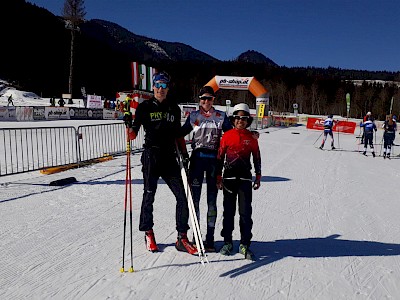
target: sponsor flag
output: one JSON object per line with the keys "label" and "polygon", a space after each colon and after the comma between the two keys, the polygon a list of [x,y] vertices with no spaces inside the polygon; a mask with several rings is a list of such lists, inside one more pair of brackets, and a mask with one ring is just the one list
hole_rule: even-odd
{"label": "sponsor flag", "polygon": [[392,114],[392,110],[394,97],[392,95],[390,106],[390,114]]}
{"label": "sponsor flag", "polygon": [[349,116],[350,106],[350,94],[348,93],[347,92],[346,97],[347,112],[347,117]]}

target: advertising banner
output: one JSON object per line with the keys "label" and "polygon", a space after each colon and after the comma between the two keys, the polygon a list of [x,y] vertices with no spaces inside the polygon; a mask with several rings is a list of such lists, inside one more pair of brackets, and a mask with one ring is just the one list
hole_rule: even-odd
{"label": "advertising banner", "polygon": [[70,119],[69,112],[69,108],[67,107],[45,107],[45,118],[48,120],[55,120],[66,119]]}
{"label": "advertising banner", "polygon": [[102,105],[101,96],[93,95],[87,95],[87,108],[102,108]]}
{"label": "advertising banner", "polygon": [[44,120],[46,119],[45,112],[45,107],[41,106],[37,107],[33,107],[33,118],[35,121],[38,120]]}
{"label": "advertising banner", "polygon": [[103,119],[108,120],[117,120],[118,118],[118,111],[113,110],[109,109],[103,109]]}
{"label": "advertising banner", "polygon": [[33,121],[33,107],[25,106],[19,106],[17,107],[16,108],[16,117],[18,121]]}
{"label": "advertising banner", "polygon": [[16,121],[16,111],[15,107],[0,107],[0,121]]}
{"label": "advertising banner", "polygon": [[[338,132],[352,134],[354,134],[357,125],[355,122],[345,121],[340,120],[340,121],[334,123],[334,125],[331,131]],[[307,129],[322,130],[324,130],[324,120],[323,118],[319,118],[309,117],[307,121]]]}
{"label": "advertising banner", "polygon": [[245,77],[225,76],[215,76],[215,79],[220,89],[226,89],[247,90],[248,90],[249,85],[253,77]]}
{"label": "advertising banner", "polygon": [[90,109],[88,111],[87,109],[88,118],[86,119],[102,119],[103,117],[103,109]]}
{"label": "advertising banner", "polygon": [[80,108],[70,108],[69,111],[70,119],[88,119],[88,109]]}

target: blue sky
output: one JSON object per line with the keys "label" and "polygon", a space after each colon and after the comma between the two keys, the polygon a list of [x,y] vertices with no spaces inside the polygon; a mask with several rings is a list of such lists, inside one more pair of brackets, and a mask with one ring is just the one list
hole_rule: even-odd
{"label": "blue sky", "polygon": [[[182,42],[221,60],[231,60],[247,50],[254,50],[263,54],[281,66],[294,67],[335,67],[347,69],[400,72],[400,0],[394,0],[229,0],[197,1],[185,0],[155,1],[143,0],[139,1],[115,0],[85,0],[86,19],[102,19],[116,23],[134,33],[169,42]],[[27,0],[60,16],[65,0]]]}

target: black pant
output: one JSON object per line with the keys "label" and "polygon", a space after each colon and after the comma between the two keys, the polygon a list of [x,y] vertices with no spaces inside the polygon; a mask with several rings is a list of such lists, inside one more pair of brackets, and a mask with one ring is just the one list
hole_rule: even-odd
{"label": "black pant", "polygon": [[177,162],[175,152],[168,153],[158,148],[146,148],[142,154],[141,158],[144,183],[144,188],[143,199],[141,209],[139,229],[141,231],[146,231],[152,229],[154,224],[153,217],[153,205],[157,188],[158,180],[161,177],[166,183],[175,196],[176,200],[176,230],[182,233],[186,233],[189,228],[188,223],[189,213],[186,195],[183,184],[179,166]]}
{"label": "black pant", "polygon": [[395,138],[395,132],[385,132],[383,136],[384,140],[384,149],[388,149],[389,150],[388,153],[390,153],[391,146],[393,145],[393,142]]}
{"label": "black pant", "polygon": [[223,205],[224,209],[223,216],[223,227],[221,234],[225,242],[232,242],[232,233],[234,229],[234,219],[236,211],[236,202],[238,199],[239,209],[239,224],[241,236],[240,244],[250,245],[252,234],[252,228],[253,224],[252,217],[252,183],[251,179],[224,179],[224,191],[223,189],[224,196]]}
{"label": "black pant", "polygon": [[365,132],[364,144],[364,148],[365,152],[367,149],[367,145],[370,145],[370,147],[373,151],[374,147],[373,142],[373,132]]}

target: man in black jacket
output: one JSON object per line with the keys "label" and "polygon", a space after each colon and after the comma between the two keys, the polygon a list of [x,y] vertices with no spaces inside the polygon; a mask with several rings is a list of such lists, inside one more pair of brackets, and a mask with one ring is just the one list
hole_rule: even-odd
{"label": "man in black jacket", "polygon": [[166,98],[169,90],[170,78],[166,72],[160,72],[153,75],[153,85],[154,97],[139,104],[137,108],[133,122],[129,119],[126,123],[129,128],[129,133],[130,139],[134,139],[138,133],[141,126],[143,126],[145,131],[145,138],[144,151],[141,158],[144,183],[144,190],[140,218],[139,230],[145,232],[145,236],[146,246],[148,250],[154,252],[158,251],[158,247],[155,240],[153,228],[154,224],[153,219],[153,206],[158,180],[161,176],[176,197],[176,229],[178,233],[178,239],[176,243],[176,250],[183,251],[193,254],[197,254],[197,250],[188,240],[187,235],[189,214],[187,201],[179,166],[177,160],[176,145],[178,137],[177,134],[181,126],[181,111],[178,104]]}

